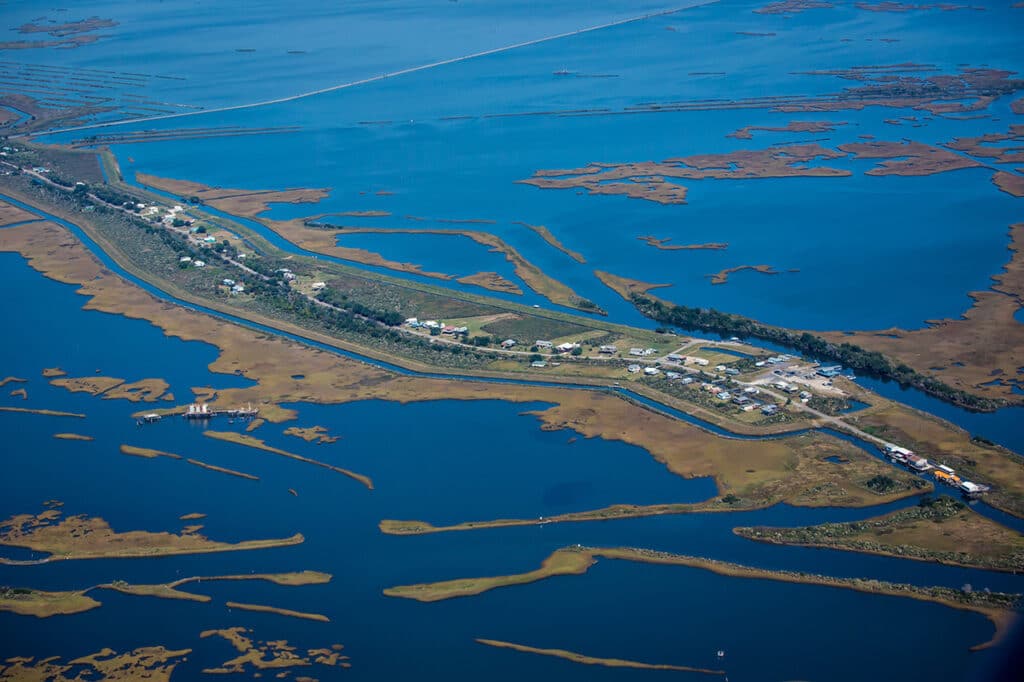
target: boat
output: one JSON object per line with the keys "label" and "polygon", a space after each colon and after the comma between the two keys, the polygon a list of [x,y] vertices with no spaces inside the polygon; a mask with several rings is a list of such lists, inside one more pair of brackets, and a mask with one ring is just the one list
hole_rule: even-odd
{"label": "boat", "polygon": [[958,486],[964,496],[970,499],[976,499],[985,493],[989,492],[991,489],[988,485],[974,483],[963,479]]}
{"label": "boat", "polygon": [[553,75],[560,76],[569,76],[574,75],[574,73],[564,68],[553,72]]}

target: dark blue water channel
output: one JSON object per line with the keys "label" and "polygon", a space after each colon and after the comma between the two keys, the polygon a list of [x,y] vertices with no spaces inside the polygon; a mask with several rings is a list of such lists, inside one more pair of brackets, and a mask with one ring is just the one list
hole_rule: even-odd
{"label": "dark blue water channel", "polygon": [[[881,657],[899,679],[954,679],[992,654],[967,654],[966,646],[988,639],[992,628],[982,617],[929,604],[823,588],[723,578],[703,571],[602,560],[585,576],[560,578],[435,605],[385,598],[379,592],[389,585],[532,570],[551,551],[570,544],[629,545],[707,556],[765,567],[981,589],[1023,590],[1022,578],[1011,575],[823,550],[777,547],[752,543],[730,533],[737,524],[793,525],[855,519],[916,503],[912,499],[867,510],[778,507],[742,514],[699,514],[598,523],[562,524],[412,537],[384,536],[376,528],[380,518],[426,519],[436,523],[501,516],[538,516],[624,501],[641,503],[698,500],[714,491],[709,480],[680,480],[633,446],[539,430],[535,417],[519,414],[544,405],[440,401],[402,406],[379,400],[340,405],[296,405],[301,426],[323,425],[341,441],[317,446],[283,434],[284,426],[264,425],[254,434],[275,446],[367,474],[376,480],[373,492],[345,477],[269,454],[205,438],[202,427],[176,418],[139,428],[127,415],[145,406],[66,392],[39,378],[42,367],[62,366],[71,376],[101,373],[130,379],[165,377],[181,402],[193,386],[245,385],[245,379],[208,372],[217,350],[205,344],[168,338],[147,322],[82,309],[73,287],[41,278],[13,254],[0,258],[6,290],[20,292],[4,304],[10,332],[0,337],[6,373],[25,377],[29,400],[1,395],[2,404],[86,413],[86,419],[0,413],[5,469],[17,472],[17,485],[4,485],[0,516],[39,510],[43,499],[62,499],[67,512],[102,516],[118,530],[180,528],[180,514],[201,511],[208,537],[226,541],[304,534],[304,544],[278,549],[145,560],[58,562],[29,567],[0,566],[0,583],[64,590],[119,579],[145,584],[183,576],[316,569],[334,574],[331,584],[292,588],[263,583],[203,583],[190,589],[214,597],[209,605],[96,593],[103,607],[80,615],[39,620],[0,613],[4,650],[21,655],[80,655],[108,646],[119,650],[150,644],[196,649],[179,673],[186,680],[236,654],[217,639],[197,640],[199,630],[240,625],[253,627],[256,639],[286,639],[305,648],[343,642],[355,665],[351,671],[316,670],[321,679],[516,679],[640,679],[650,672],[596,668],[484,648],[472,639],[486,637],[607,656],[690,665],[714,665],[714,651],[725,648],[730,679],[863,679],[848,650],[857,641],[857,659]],[[122,443],[162,449],[259,476],[256,482],[202,470],[178,460],[130,458],[117,452]],[[226,609],[228,599],[329,614],[330,625]],[[945,654],[927,658],[893,641],[888,628],[918,633]],[[54,440],[58,430],[95,436],[92,442]],[[243,427],[215,421],[218,430]]]}

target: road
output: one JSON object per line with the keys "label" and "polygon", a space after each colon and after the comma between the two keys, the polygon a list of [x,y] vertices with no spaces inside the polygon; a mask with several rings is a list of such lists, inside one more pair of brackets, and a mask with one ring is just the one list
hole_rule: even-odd
{"label": "road", "polygon": [[[812,417],[819,425],[848,433],[868,442],[884,445],[887,441],[848,423],[838,416],[829,415],[812,408],[798,400],[789,402],[789,407]],[[419,338],[429,338],[432,343],[455,345],[463,345],[459,340],[438,336],[428,337],[401,327],[389,327],[381,322],[362,315],[355,315],[360,319],[379,325],[383,328],[396,329],[404,334]],[[264,281],[269,281],[269,277],[224,254],[219,254],[211,249],[211,254],[216,256],[223,262]],[[740,381],[730,377],[738,386],[755,387],[781,404],[789,400],[791,396],[778,393],[768,388],[765,384],[754,381]],[[68,189],[54,182],[44,174],[33,170],[19,167],[6,161],[0,161],[0,164],[15,168],[41,182],[65,192]],[[138,217],[132,210],[105,201],[89,192],[90,200],[134,217]],[[351,312],[307,294],[300,294],[315,305],[339,312]],[[487,350],[512,358],[519,358],[525,355],[533,355],[531,351],[522,351],[488,348]],[[656,358],[630,358],[631,362],[650,365],[669,362],[666,356]],[[669,363],[673,368],[690,373],[699,373],[699,370]],[[679,353],[700,340],[690,339],[678,349]],[[166,227],[170,230],[188,236],[187,230]],[[612,360],[617,358],[607,358],[599,356],[592,358],[587,359]]]}

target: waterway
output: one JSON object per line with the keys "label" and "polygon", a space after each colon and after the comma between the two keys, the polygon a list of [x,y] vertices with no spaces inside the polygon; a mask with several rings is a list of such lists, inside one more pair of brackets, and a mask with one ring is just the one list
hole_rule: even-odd
{"label": "waterway", "polygon": [[[1,373],[29,379],[0,391],[0,405],[84,412],[84,419],[0,412],[6,485],[0,485],[0,518],[41,510],[44,500],[62,499],[66,513],[102,516],[117,530],[179,530],[183,513],[204,512],[202,533],[223,542],[304,534],[304,544],[276,549],[153,559],[77,561],[0,567],[0,584],[66,590],[117,579],[150,584],[187,576],[312,569],[333,573],[330,584],[300,587],[207,581],[186,588],[213,597],[207,604],[95,592],[103,607],[80,615],[37,619],[0,613],[0,656],[67,656],[152,645],[194,649],[174,679],[194,679],[237,654],[225,641],[197,637],[206,628],[250,626],[257,641],[285,639],[302,649],[344,643],[354,668],[302,671],[320,679],[523,680],[635,680],[664,673],[590,666],[480,646],[477,636],[601,656],[726,669],[730,680],[960,680],[1001,654],[966,650],[992,634],[984,617],[931,604],[825,588],[720,577],[700,570],[601,560],[588,572],[431,605],[382,596],[386,586],[533,570],[553,550],[569,545],[638,546],[780,569],[977,589],[1024,592],[1021,576],[842,552],[761,545],[732,534],[737,525],[799,525],[860,519],[918,503],[913,498],[869,509],[775,507],[757,512],[689,515],[401,537],[380,534],[380,519],[420,519],[439,524],[504,517],[535,518],[612,504],[701,501],[716,492],[712,479],[680,479],[634,445],[539,428],[537,403],[431,401],[406,405],[377,400],[327,406],[294,403],[295,423],[262,425],[254,434],[268,444],[372,477],[374,490],[333,472],[203,436],[204,429],[242,430],[246,424],[169,419],[139,428],[129,415],[147,405],[66,392],[42,379],[41,369],[60,366],[71,375],[167,379],[177,404],[189,400],[192,388],[246,386],[248,379],[209,371],[217,349],[168,337],[148,322],[83,309],[75,288],[42,278],[15,255],[0,254],[5,332],[0,338]],[[687,205],[670,205],[517,184],[537,171],[817,142],[826,148],[867,138],[944,143],[953,138],[1005,130],[1013,115],[1005,96],[975,119],[934,116],[909,108],[791,114],[760,109],[627,114],[627,107],[684,100],[830,93],[858,84],[842,77],[809,74],[815,69],[915,62],[949,74],[963,64],[1024,71],[1019,44],[1020,11],[979,0],[986,11],[864,12],[851,3],[787,14],[757,14],[761,0],[736,0],[524,47],[278,104],[92,131],[102,133],[217,126],[300,126],[298,133],[113,145],[129,182],[137,171],[239,188],[330,187],[330,197],[316,205],[274,205],[273,219],[358,210],[389,211],[388,218],[352,219],[352,224],[400,228],[457,227],[407,218],[494,220],[464,227],[495,232],[537,266],[605,308],[614,322],[652,325],[592,275],[595,269],[674,286],[659,292],[670,300],[746,314],[769,323],[807,329],[918,328],[924,320],[960,315],[1005,263],[1008,224],[1019,220],[1018,200],[993,188],[987,168],[916,177],[866,175],[876,162],[844,158],[813,162],[852,172],[851,177],[687,181]],[[668,2],[535,3],[299,2],[283,18],[278,4],[261,1],[238,8],[102,0],[88,12],[118,21],[98,42],[75,49],[21,50],[8,61],[52,68],[144,73],[146,77],[106,78],[118,108],[97,118],[106,121],[131,112],[142,95],[169,111],[238,107],[672,8]],[[457,275],[490,269],[516,280],[501,257],[463,238],[391,234],[347,236],[340,242]],[[1024,453],[1018,408],[979,416],[863,376],[861,384]],[[125,457],[120,444],[157,448],[260,477],[256,482],[201,469],[180,460]],[[832,120],[835,131],[811,134],[756,132],[750,141],[725,136],[743,126],[782,126],[793,120]],[[228,599],[327,614],[330,624],[227,609]],[[30,1],[9,9],[8,26],[65,17]],[[635,238],[650,234],[678,245],[728,241],[726,250],[661,251]],[[324,425],[337,443],[311,444],[283,433],[290,425]],[[545,226],[588,261],[578,264],[517,221]],[[781,274],[733,273],[726,284],[712,285],[706,276],[729,267],[771,264]],[[729,439],[741,437],[623,390],[628,397]],[[173,298],[125,273],[80,231],[66,225],[115,272],[167,301]],[[254,221],[245,222],[281,249],[299,251]],[[1023,524],[980,504],[977,510],[1019,531]],[[90,435],[93,441],[54,440],[57,431]],[[523,304],[552,305],[524,287]],[[32,560],[29,550],[4,549],[0,556]],[[833,432],[877,455],[873,446]],[[308,345],[368,361],[322,344]],[[28,400],[8,394],[24,386]]]}
{"label": "waterway", "polygon": [[[586,576],[559,579],[449,604],[422,605],[384,598],[378,592],[387,585],[533,569],[549,551],[571,544],[642,546],[766,566],[930,584],[1009,590],[1024,589],[1016,576],[826,551],[764,546],[731,535],[733,525],[791,525],[857,518],[914,503],[912,499],[873,510],[775,508],[755,513],[681,516],[603,523],[563,524],[406,538],[381,536],[375,528],[380,518],[421,518],[437,523],[508,516],[540,516],[616,502],[696,501],[714,492],[709,480],[686,481],[670,474],[638,448],[599,440],[570,440],[569,432],[544,433],[523,410],[540,407],[489,401],[467,404],[442,401],[404,406],[377,400],[338,406],[297,405],[301,425],[323,425],[341,441],[316,446],[282,434],[283,426],[264,425],[256,434],[273,445],[374,477],[375,490],[293,461],[202,437],[202,427],[176,418],[140,428],[127,416],[141,406],[68,393],[38,378],[42,367],[62,366],[73,376],[100,372],[133,380],[159,374],[183,397],[191,386],[225,387],[246,380],[205,370],[217,351],[203,344],[167,338],[149,323],[81,309],[73,287],[44,280],[14,255],[4,255],[2,270],[10,288],[28,293],[7,314],[13,328],[43,330],[27,355],[14,335],[3,337],[4,357],[17,358],[8,373],[26,376],[30,401],[4,397],[5,403],[87,413],[86,420],[0,413],[13,467],[24,482],[5,496],[0,515],[37,510],[44,499],[63,499],[67,513],[98,514],[120,529],[174,530],[182,513],[199,511],[209,537],[228,541],[303,533],[308,540],[296,548],[159,560],[60,562],[33,567],[2,567],[0,581],[56,590],[108,581],[159,582],[183,576],[310,568],[333,572],[331,585],[291,588],[253,583],[203,583],[201,592],[215,598],[206,606],[97,593],[104,606],[95,612],[43,622],[2,615],[12,651],[41,655],[157,643],[197,648],[182,674],[226,660],[229,652],[212,641],[195,642],[199,629],[240,625],[253,626],[258,637],[316,646],[342,640],[358,665],[350,673],[372,679],[425,668],[438,677],[453,659],[461,664],[447,679],[473,679],[505,655],[473,644],[474,637],[488,637],[644,660],[702,664],[719,648],[728,648],[731,679],[756,679],[761,672],[754,659],[783,651],[776,673],[780,678],[829,669],[841,655],[834,615],[856,621],[884,614],[891,623],[928,622],[928,633],[954,653],[932,675],[985,658],[966,655],[966,645],[986,638],[989,627],[981,617],[917,603],[770,583],[749,585],[689,569],[673,571],[604,560]],[[186,466],[181,460],[128,458],[117,451],[120,443],[155,447],[261,477],[248,481]],[[331,615],[332,626],[225,610],[227,600],[267,603]],[[790,600],[785,623],[803,642],[764,636],[779,612],[745,606],[742,623],[732,623],[723,604],[761,604]],[[519,656],[504,674],[560,674],[592,680],[591,671],[543,658]],[[602,633],[624,613],[638,621],[644,636],[611,642]],[[916,657],[893,654],[880,636],[872,648],[909,672],[920,668]],[[674,623],[690,623],[684,643],[663,633],[669,615]],[[533,603],[551,611],[542,628],[522,605]],[[53,440],[58,430],[95,436],[91,442]],[[395,638],[411,643],[401,657],[380,643]],[[338,561],[339,546],[359,553],[361,561]],[[799,651],[813,641],[822,655],[809,661]],[[632,679],[637,673],[600,671],[607,679]],[[83,330],[69,347],[61,328]],[[824,629],[819,609],[823,599],[832,611]],[[111,354],[110,339],[136,352]],[[160,626],[123,628],[146,617]],[[78,647],[53,649],[57,637]],[[243,424],[214,423],[217,429],[241,429]],[[609,580],[622,588],[609,593]]]}

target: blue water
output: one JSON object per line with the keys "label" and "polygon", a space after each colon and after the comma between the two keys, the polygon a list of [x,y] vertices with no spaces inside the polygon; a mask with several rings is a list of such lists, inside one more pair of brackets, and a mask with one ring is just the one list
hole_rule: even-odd
{"label": "blue water", "polygon": [[339,235],[337,242],[339,246],[364,249],[385,255],[388,259],[420,265],[427,271],[459,276],[471,275],[482,270],[472,270],[476,266],[490,272],[497,272],[507,279],[521,283],[515,276],[512,267],[501,253],[481,257],[481,252],[487,253],[490,249],[462,235],[449,235],[427,234],[413,236],[405,234],[357,233]]}
{"label": "blue water", "polygon": [[[154,644],[195,650],[175,677],[190,680],[236,654],[225,641],[197,638],[202,629],[247,624],[261,640],[285,638],[302,648],[344,642],[354,669],[302,671],[320,679],[581,680],[646,679],[659,673],[603,668],[481,647],[472,639],[486,637],[613,657],[711,667],[720,648],[731,680],[860,680],[869,675],[905,680],[961,679],[994,656],[966,652],[992,632],[983,617],[928,604],[822,588],[719,577],[697,570],[602,560],[587,573],[430,605],[385,598],[379,590],[390,585],[532,570],[554,549],[573,544],[642,546],[769,567],[928,584],[1023,591],[1019,576],[832,551],[760,545],[731,534],[737,524],[797,525],[859,519],[917,503],[911,499],[867,509],[812,509],[784,506],[748,513],[687,515],[407,537],[380,535],[380,519],[423,519],[438,524],[499,517],[531,518],[611,504],[698,501],[715,493],[712,480],[675,477],[638,447],[540,430],[537,417],[520,414],[547,406],[496,401],[295,405],[300,426],[325,425],[339,442],[310,445],[267,423],[254,434],[273,445],[373,477],[375,490],[332,472],[202,436],[203,426],[173,419],[137,428],[130,414],[146,406],[70,393],[47,384],[39,370],[59,364],[72,376],[164,377],[181,403],[195,386],[248,386],[245,378],[209,372],[216,348],[171,338],[149,323],[81,309],[84,298],[28,269],[20,257],[0,253],[6,330],[0,341],[7,374],[29,377],[27,401],[0,392],[0,404],[85,412],[86,420],[0,413],[7,486],[0,486],[0,517],[39,510],[43,499],[64,499],[67,513],[99,514],[119,529],[177,530],[184,512],[206,512],[204,533],[225,541],[305,534],[299,547],[154,560],[57,562],[31,567],[0,566],[0,583],[64,590],[119,578],[144,584],[193,575],[316,569],[334,574],[331,584],[291,588],[261,583],[205,583],[187,588],[214,597],[206,605],[97,592],[102,609],[39,621],[0,613],[0,655],[77,655]],[[301,126],[292,134],[113,145],[123,169],[232,187],[331,187],[331,196],[316,205],[274,205],[268,215],[277,219],[356,210],[389,210],[391,226],[425,227],[404,217],[495,220],[466,228],[493,231],[544,270],[608,310],[613,321],[653,326],[592,276],[595,269],[674,286],[658,292],[673,301],[743,313],[767,322],[808,329],[916,328],[927,319],[960,315],[1007,261],[1007,227],[1020,218],[1017,200],[992,188],[987,170],[967,170],[921,178],[867,176],[875,161],[839,159],[819,163],[853,172],[852,177],[688,182],[688,204],[672,206],[515,184],[538,170],[749,149],[813,140],[829,148],[870,135],[934,143],[1005,129],[1012,116],[1005,96],[974,120],[899,109],[790,114],[757,109],[625,115],[626,108],[647,102],[834,93],[857,82],[793,72],[868,64],[927,63],[946,73],[965,63],[1021,71],[1020,10],[994,4],[982,12],[863,13],[850,4],[786,16],[754,14],[762,0],[720,3],[277,105],[97,130],[103,132],[214,126]],[[246,8],[110,1],[90,4],[87,13],[119,20],[99,42],[72,50],[24,50],[3,55],[10,62],[147,74],[110,80],[116,118],[147,108],[178,112],[268,99],[670,7],[664,2],[535,3],[299,2],[283,14],[274,2],[249,3]],[[491,269],[513,278],[503,258],[463,238],[392,234],[344,236],[341,242],[458,275]],[[896,386],[860,378],[864,386],[948,419],[972,432],[1024,453],[1017,408],[977,416]],[[123,443],[155,447],[259,476],[254,482],[199,469],[179,460],[128,458],[117,451]],[[724,137],[744,125],[781,126],[794,119],[846,122],[828,134],[755,133],[752,141]],[[225,609],[227,599],[326,613],[331,625]],[[676,243],[729,242],[726,251],[658,251],[635,239],[647,233]],[[9,28],[39,17],[81,19],[29,1],[5,12]],[[516,222],[545,225],[589,262],[579,265]],[[782,274],[735,273],[725,285],[711,285],[705,275],[738,265],[765,263]],[[979,511],[1019,530],[1021,522],[979,504]],[[96,436],[92,442],[54,440],[60,430]],[[725,438],[737,436],[690,417],[686,420]],[[530,291],[509,300],[551,305]],[[377,219],[349,218],[347,224],[376,226]],[[892,633],[912,633],[926,651]],[[883,118],[919,117],[894,127]],[[601,116],[562,115],[583,108]]]}
{"label": "blue water", "polygon": [[[497,220],[492,229],[533,261],[624,321],[636,321],[635,313],[593,278],[594,269],[676,285],[662,294],[683,304],[713,306],[799,329],[917,327],[925,320],[959,315],[971,304],[966,292],[985,289],[1006,260],[1006,228],[1017,219],[1014,198],[994,189],[984,168],[922,177],[866,177],[876,161],[831,160],[820,164],[854,171],[851,178],[796,178],[737,181],[682,181],[691,189],[687,206],[666,206],[620,197],[580,197],[572,190],[542,190],[513,183],[543,168],[570,168],[594,161],[640,161],[817,139],[828,148],[870,134],[889,140],[907,137],[933,144],[1004,127],[992,120],[939,118],[920,111],[883,109],[797,114],[752,110],[584,117],[561,116],[495,117],[499,114],[599,108],[614,113],[639,102],[684,100],[721,94],[730,97],[834,92],[857,83],[832,77],[792,75],[794,63],[811,68],[913,61],[952,71],[960,63],[1024,66],[1013,50],[1009,26],[993,32],[998,11],[919,13],[912,22],[896,13],[872,13],[870,27],[844,7],[829,18],[836,36],[848,31],[862,39],[838,45],[822,38],[810,11],[789,19],[750,13],[747,7],[703,7],[681,14],[494,55],[280,105],[127,127],[131,129],[187,125],[304,125],[298,134],[114,146],[126,168],[227,186],[329,186],[333,195],[318,205],[275,207],[272,217],[373,208],[405,214]],[[846,122],[833,133],[801,135],[757,132],[750,142],[724,137],[744,125],[783,125],[792,119]],[[929,44],[925,37],[949,26],[962,33],[964,24],[987,27],[985,48],[958,42],[955,62],[946,43]],[[587,265],[577,265],[513,223],[546,224],[563,242],[587,256]],[[673,244],[728,241],[728,251],[657,251],[634,239],[641,233],[673,238]],[[735,273],[726,285],[712,286],[705,276],[734,265],[770,264],[783,274]],[[713,61],[728,73],[719,84],[692,75]],[[682,34],[700,24],[699,50],[681,51]],[[406,242],[405,251],[422,250],[422,236],[387,236],[388,245]],[[550,75],[561,67],[582,74],[617,74],[617,78],[563,78]],[[754,40],[734,32],[757,28],[779,32],[773,39]],[[917,115],[924,127],[891,126],[880,120]],[[318,161],[311,165],[295,148],[316,148]],[[944,267],[943,253],[958,252],[958,268]],[[757,69],[730,69],[737,60],[761,64]],[[899,35],[899,43],[868,42],[883,35]],[[208,164],[211,155],[239,160],[231,164]],[[473,261],[481,270],[490,258],[481,252]],[[896,277],[877,277],[874,272],[900,272]],[[965,221],[985,229],[960,230]],[[882,296],[895,305],[873,305]],[[1006,111],[1006,97],[992,111]],[[643,39],[643,52],[631,47]]]}
{"label": "blue water", "polygon": [[[45,334],[31,356],[18,360],[18,371],[28,376],[29,406],[85,412],[87,420],[0,414],[8,442],[8,466],[17,468],[21,483],[4,496],[0,515],[36,510],[43,499],[64,499],[66,513],[90,513],[109,519],[116,529],[176,529],[182,512],[200,511],[209,537],[229,541],[304,533],[303,546],[248,553],[193,556],[170,560],[96,561],[0,568],[0,582],[54,589],[82,586],[117,578],[138,582],[166,581],[179,576],[314,568],[336,574],[331,585],[289,589],[260,583],[204,583],[198,591],[215,597],[208,606],[100,594],[101,610],[42,624],[3,614],[10,650],[22,653],[85,653],[101,646],[123,648],[156,642],[197,648],[185,671],[227,659],[225,647],[194,639],[200,629],[246,624],[266,639],[285,637],[306,647],[343,641],[358,664],[352,673],[372,680],[420,665],[419,647],[442,648],[467,672],[504,668],[497,653],[471,643],[478,636],[683,664],[705,661],[718,647],[730,650],[729,674],[742,679],[765,646],[779,653],[780,671],[821,666],[785,642],[763,637],[778,612],[745,610],[744,621],[717,625],[701,599],[740,605],[784,598],[821,651],[837,657],[842,648],[823,632],[818,605],[825,599],[846,619],[883,609],[895,623],[925,618],[953,653],[987,637],[988,626],[980,617],[918,604],[812,588],[732,581],[697,571],[673,571],[604,561],[585,577],[561,579],[448,604],[420,605],[378,597],[380,587],[417,581],[530,570],[551,550],[573,543],[646,546],[767,566],[946,585],[1022,589],[1015,576],[825,551],[762,546],[731,535],[730,528],[740,523],[789,525],[853,519],[914,503],[907,501],[872,510],[814,510],[783,507],[740,515],[697,515],[398,538],[379,535],[375,525],[380,518],[423,518],[438,523],[499,516],[538,516],[615,502],[695,501],[714,493],[709,480],[684,481],[668,473],[638,448],[599,440],[568,441],[572,432],[539,432],[535,418],[518,414],[533,407],[489,401],[470,403],[437,402],[403,406],[377,401],[330,407],[298,404],[301,425],[324,425],[342,440],[317,446],[281,434],[281,426],[265,425],[255,434],[277,446],[373,476],[377,488],[371,492],[347,478],[268,454],[204,438],[201,426],[173,418],[140,428],[127,416],[140,406],[67,393],[42,381],[36,371],[56,364],[84,373],[117,359],[120,369],[132,369],[132,358],[111,354],[108,330],[145,341],[138,372],[111,372],[119,376],[165,376],[174,386],[227,385],[240,379],[207,372],[214,349],[165,337],[148,323],[79,309],[83,299],[70,288],[33,274],[17,256],[4,255],[4,276],[31,294],[8,314],[16,328],[29,324],[39,307],[54,311],[77,329],[95,329],[69,354],[59,335]],[[256,483],[201,470],[179,461],[125,457],[116,450],[123,443],[159,448],[260,476]],[[261,614],[228,613],[221,604],[232,599],[328,613],[334,622],[330,628]],[[600,636],[610,606],[654,627],[651,636],[619,638],[614,645]],[[689,632],[683,649],[675,639],[654,635],[668,612],[674,620],[698,616],[701,632]],[[593,676],[557,661],[521,656],[513,671]],[[540,598],[554,614],[542,628],[510,605]],[[377,568],[368,574],[362,562],[337,562],[338,545],[355,547]],[[98,439],[87,443],[52,440],[58,429],[86,433]],[[415,642],[397,658],[381,644],[397,636]],[[145,372],[145,359],[156,354],[175,361],[159,363],[160,372]],[[4,337],[6,357],[15,356],[17,339]],[[622,583],[619,592],[609,591],[606,580]],[[80,649],[52,646],[58,638]],[[424,623],[441,621],[445,628],[424,628]],[[89,461],[88,476],[81,476],[81,461]],[[159,624],[142,628],[143,615]]]}

